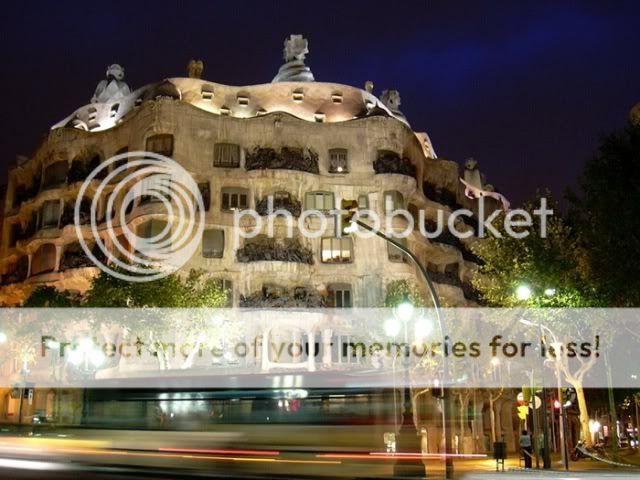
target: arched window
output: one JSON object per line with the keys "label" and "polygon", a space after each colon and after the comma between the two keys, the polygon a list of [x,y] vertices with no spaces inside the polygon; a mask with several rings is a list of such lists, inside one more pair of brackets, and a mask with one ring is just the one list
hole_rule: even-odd
{"label": "arched window", "polygon": [[337,148],[329,150],[329,173],[349,173],[348,156],[348,150],[341,148]]}
{"label": "arched window", "polygon": [[316,191],[314,192],[307,192],[305,196],[305,204],[304,206],[306,210],[310,210],[329,211],[335,208],[335,201],[333,192],[321,191]]}
{"label": "arched window", "polygon": [[353,301],[352,288],[350,284],[344,283],[335,283],[328,286],[329,297],[328,298],[328,306],[336,308],[349,308],[353,306]]}
{"label": "arched window", "polygon": [[67,161],[61,161],[48,165],[44,170],[44,175],[42,187],[44,189],[55,188],[63,185],[66,183],[69,166]]}
{"label": "arched window", "polygon": [[146,151],[151,152],[166,156],[171,157],[173,153],[174,143],[174,139],[173,135],[169,134],[160,134],[149,137],[146,141]]}
{"label": "arched window", "polygon": [[236,144],[226,143],[216,143],[214,146],[214,154],[213,165],[214,167],[231,168],[236,168],[240,166],[240,146]]}
{"label": "arched window", "polygon": [[348,237],[335,238],[331,237],[326,237],[321,239],[321,259],[322,263],[351,263],[353,260],[353,243],[352,238]]}
{"label": "arched window", "polygon": [[56,246],[50,243],[41,245],[32,257],[31,274],[36,275],[51,272],[55,269],[56,259]]}

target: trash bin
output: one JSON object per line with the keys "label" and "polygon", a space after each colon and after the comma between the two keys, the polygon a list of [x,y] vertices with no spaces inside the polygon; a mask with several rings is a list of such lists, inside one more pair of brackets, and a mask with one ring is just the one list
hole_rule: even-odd
{"label": "trash bin", "polygon": [[501,466],[504,472],[504,462],[507,457],[506,442],[494,442],[493,447],[493,455],[496,462],[496,471],[499,471],[499,467]]}

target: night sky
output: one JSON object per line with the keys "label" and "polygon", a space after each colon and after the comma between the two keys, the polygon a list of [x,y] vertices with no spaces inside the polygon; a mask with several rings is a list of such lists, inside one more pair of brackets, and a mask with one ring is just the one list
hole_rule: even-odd
{"label": "night sky", "polygon": [[415,130],[429,133],[439,156],[462,163],[469,156],[475,157],[488,180],[517,203],[534,195],[538,188],[549,187],[559,197],[571,186],[603,133],[624,126],[631,106],[640,101],[640,2],[421,2],[272,2],[206,1],[170,2],[157,0],[146,2],[35,2],[21,1],[4,3],[0,42],[3,53],[1,136],[3,147],[2,169],[19,154],[30,155],[50,126],[89,101],[108,64],[119,63],[126,68],[126,80],[132,89],[170,76],[186,76],[186,64],[192,57],[205,61],[205,79],[225,84],[242,85],[270,82],[281,64],[283,39],[291,33],[302,33],[309,39],[310,51],[307,61],[317,80],[363,86],[366,80],[373,80],[377,96],[383,89],[396,88],[402,95],[402,108]]}

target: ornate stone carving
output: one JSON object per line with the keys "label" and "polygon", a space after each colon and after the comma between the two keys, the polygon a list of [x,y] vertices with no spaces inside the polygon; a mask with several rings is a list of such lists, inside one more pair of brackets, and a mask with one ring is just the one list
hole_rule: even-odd
{"label": "ornate stone carving", "polygon": [[396,116],[406,120],[406,118],[399,108],[401,104],[401,98],[398,90],[393,89],[391,90],[384,90],[380,98],[381,102],[385,106]]}
{"label": "ornate stone carving", "polygon": [[404,158],[392,151],[383,151],[378,154],[378,158],[374,162],[374,170],[376,174],[399,174],[409,176],[415,178],[416,174],[416,168],[408,158]]}
{"label": "ornate stone carving", "polygon": [[283,243],[276,242],[274,238],[263,238],[259,236],[245,243],[245,246],[237,250],[237,262],[246,263],[258,261],[280,261],[306,264],[311,265],[314,263],[313,254],[310,249],[304,246],[296,239],[285,239]]}
{"label": "ornate stone carving", "polygon": [[[289,196],[284,198],[280,197],[277,197],[273,199],[272,211],[283,210],[289,211],[294,217],[299,217],[302,211],[301,202],[298,200]],[[269,197],[264,197],[256,203],[256,212],[260,215],[269,215]]]}
{"label": "ornate stone carving", "polygon": [[106,103],[115,101],[128,95],[131,93],[129,86],[123,81],[124,77],[124,68],[116,63],[108,67],[106,74],[107,78],[99,83],[91,100],[91,103]]}
{"label": "ornate stone carving", "polygon": [[284,41],[284,59],[286,63],[280,67],[278,73],[271,82],[303,82],[314,81],[314,77],[309,67],[304,64],[304,59],[309,52],[307,40],[301,35],[292,35]]}
{"label": "ornate stone carving", "polygon": [[285,147],[278,151],[272,148],[264,147],[257,147],[251,152],[246,153],[245,166],[247,170],[282,169],[302,171],[317,174],[319,173],[318,155],[312,149],[300,149]]}
{"label": "ornate stone carving", "polygon": [[308,287],[295,287],[292,292],[289,289],[272,285],[270,286],[265,285],[261,290],[240,298],[240,307],[251,308],[321,308],[327,306],[324,297],[315,289]]}
{"label": "ornate stone carving", "polygon": [[203,71],[204,69],[204,65],[202,60],[196,60],[192,59],[189,63],[187,68],[188,72],[188,78],[194,78],[198,79],[202,78]]}
{"label": "ornate stone carving", "polygon": [[471,185],[479,189],[483,188],[485,181],[484,175],[480,173],[477,162],[474,158],[471,157],[466,159],[465,164],[464,176],[464,180]]}
{"label": "ornate stone carving", "polygon": [[510,207],[510,202],[502,194],[495,192],[494,186],[485,184],[485,178],[478,169],[476,160],[472,158],[468,158],[465,162],[464,178],[459,178],[465,187],[465,197],[472,199],[476,199],[482,197],[489,197],[493,198],[501,203],[502,207],[506,212]]}

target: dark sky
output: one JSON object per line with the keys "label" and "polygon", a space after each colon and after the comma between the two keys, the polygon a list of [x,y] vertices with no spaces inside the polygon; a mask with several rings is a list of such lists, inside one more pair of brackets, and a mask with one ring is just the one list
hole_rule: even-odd
{"label": "dark sky", "polygon": [[601,134],[624,125],[631,106],[640,100],[640,2],[418,2],[318,2],[160,1],[136,2],[131,0],[93,2],[49,1],[43,3],[22,1],[4,3],[0,45],[3,50],[1,137],[4,166],[19,154],[30,154],[49,127],[89,100],[107,65],[116,62],[126,67],[126,81],[134,88],[169,76],[186,76],[186,64],[191,57],[205,60],[204,77],[215,82],[238,85],[270,82],[280,65],[283,39],[290,33],[302,33],[309,39],[310,51],[307,61],[317,80],[363,86],[366,80],[374,80],[377,95],[390,86],[401,91],[402,109],[416,131],[428,131],[439,156],[462,162],[469,156],[475,157],[488,180],[517,202],[534,195],[537,188],[550,187],[557,196],[574,183],[585,159],[591,155]]}

